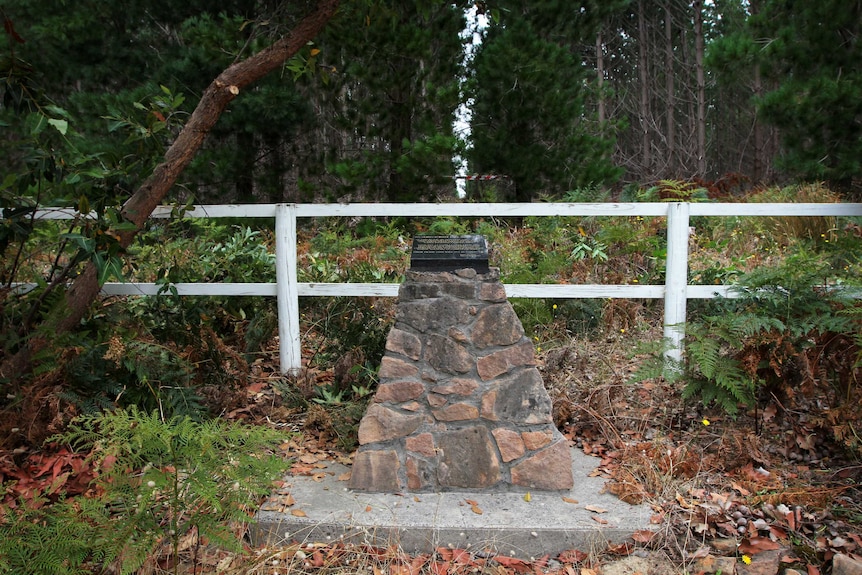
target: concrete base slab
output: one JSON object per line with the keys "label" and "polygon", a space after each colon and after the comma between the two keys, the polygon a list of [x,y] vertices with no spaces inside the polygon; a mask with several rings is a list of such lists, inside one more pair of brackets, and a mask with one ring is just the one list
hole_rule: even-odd
{"label": "concrete base slab", "polygon": [[[565,492],[530,492],[529,502],[525,499],[526,491],[417,493],[392,494],[356,492],[347,489],[346,477],[351,468],[331,461],[314,476],[289,476],[284,488],[263,504],[250,531],[253,544],[278,546],[293,543],[333,543],[339,541],[380,546],[397,546],[407,553],[429,553],[441,546],[526,558],[554,555],[568,549],[589,550],[593,547],[622,542],[636,531],[650,528],[651,509],[645,505],[631,505],[601,491],[606,479],[588,476],[597,467],[597,460],[573,449],[574,488]],[[293,503],[288,509],[285,502],[288,492]]]}

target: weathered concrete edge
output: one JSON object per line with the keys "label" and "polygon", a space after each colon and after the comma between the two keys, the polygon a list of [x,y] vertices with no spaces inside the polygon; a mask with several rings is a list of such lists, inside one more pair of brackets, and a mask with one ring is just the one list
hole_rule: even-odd
{"label": "weathered concrete edge", "polygon": [[339,543],[366,544],[383,547],[396,546],[408,554],[429,553],[440,547],[467,549],[475,552],[508,555],[524,559],[541,557],[547,554],[554,556],[568,549],[588,550],[626,541],[636,529],[632,528],[616,527],[585,529],[553,529],[543,528],[531,531],[521,527],[469,527],[411,526],[407,527],[385,526],[351,526],[333,522],[321,522],[313,523],[274,512],[260,512],[257,523],[251,525],[249,535],[253,545],[283,546],[293,543]]}
{"label": "weathered concrete edge", "polygon": [[[428,553],[439,547],[453,547],[482,551],[489,546],[493,552],[524,558],[554,555],[571,548],[585,551],[624,541],[637,531],[657,528],[650,524],[651,508],[647,505],[630,505],[603,491],[605,479],[591,476],[598,460],[572,448],[573,471],[578,480],[570,492],[534,492],[528,504],[520,492],[454,492],[414,494],[379,494],[349,491],[336,477],[349,468],[333,463],[321,481],[306,477],[288,477],[298,501],[294,508],[302,508],[310,513],[299,518],[286,511],[259,511],[249,531],[252,544],[281,546],[293,543],[332,543],[340,541],[381,546],[398,545],[407,553]],[[484,514],[476,516],[464,502],[469,498],[477,501]],[[584,508],[587,503],[607,509],[606,513],[596,514]],[[580,501],[576,505],[560,501],[561,494]]]}

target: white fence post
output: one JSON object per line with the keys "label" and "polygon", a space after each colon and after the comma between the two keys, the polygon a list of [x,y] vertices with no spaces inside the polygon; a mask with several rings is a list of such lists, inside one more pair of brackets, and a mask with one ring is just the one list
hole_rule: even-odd
{"label": "white fence post", "polygon": [[669,206],[667,217],[667,240],[666,273],[664,305],[664,324],[663,335],[670,343],[670,349],[666,352],[665,357],[678,362],[682,360],[683,344],[686,316],[689,233],[689,219],[690,207],[688,203],[674,203]]}
{"label": "white fence post", "polygon": [[297,225],[296,204],[277,204],[275,214],[277,303],[280,358],[280,370],[282,374],[297,375],[301,368],[301,356],[298,289],[297,282],[297,244],[296,237]]}

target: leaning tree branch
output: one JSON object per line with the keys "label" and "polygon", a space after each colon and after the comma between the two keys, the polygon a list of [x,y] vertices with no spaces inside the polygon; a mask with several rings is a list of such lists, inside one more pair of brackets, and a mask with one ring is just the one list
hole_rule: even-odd
{"label": "leaning tree branch", "polygon": [[[334,15],[341,0],[319,0],[315,9],[300,21],[288,34],[260,52],[225,69],[206,89],[190,118],[166,152],[163,160],[123,205],[122,214],[125,220],[134,224],[133,229],[118,233],[122,248],[129,247],[137,234],[199,150],[208,134],[227,107],[245,88],[280,67],[319,33]],[[54,315],[46,320],[50,329],[45,331],[54,335],[66,333],[78,326],[89,308],[99,295],[100,290],[95,263],[90,262],[70,286],[65,295],[65,302]],[[30,367],[30,358],[50,343],[43,337],[31,337],[17,353],[5,359],[0,366],[0,377],[15,381]]]}

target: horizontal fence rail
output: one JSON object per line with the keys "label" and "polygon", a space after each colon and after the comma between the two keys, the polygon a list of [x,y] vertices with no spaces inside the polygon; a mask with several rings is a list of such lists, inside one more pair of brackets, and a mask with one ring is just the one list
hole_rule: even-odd
{"label": "horizontal fence rail", "polygon": [[[297,218],[338,217],[514,217],[543,216],[581,217],[642,216],[665,217],[667,221],[667,247],[665,285],[590,284],[505,284],[507,298],[615,298],[664,300],[664,336],[672,342],[668,357],[677,360],[681,359],[687,300],[734,296],[729,285],[688,285],[689,220],[696,216],[862,216],[862,204],[818,203],[668,203],[448,203],[424,204],[363,203],[349,204],[270,204],[198,205],[182,213],[182,217],[205,218],[275,218],[276,256],[276,283],[175,283],[169,293],[163,284],[147,283],[105,283],[102,292],[107,295],[159,295],[170,293],[185,296],[268,296],[277,298],[280,345],[280,368],[283,373],[297,373],[301,366],[299,315],[299,298],[316,296],[393,297],[398,295],[399,283],[300,283],[297,279]],[[44,208],[35,213],[36,220],[72,219],[81,216],[77,211],[64,208]],[[152,214],[153,218],[173,218],[178,214],[172,206],[158,206]]]}

